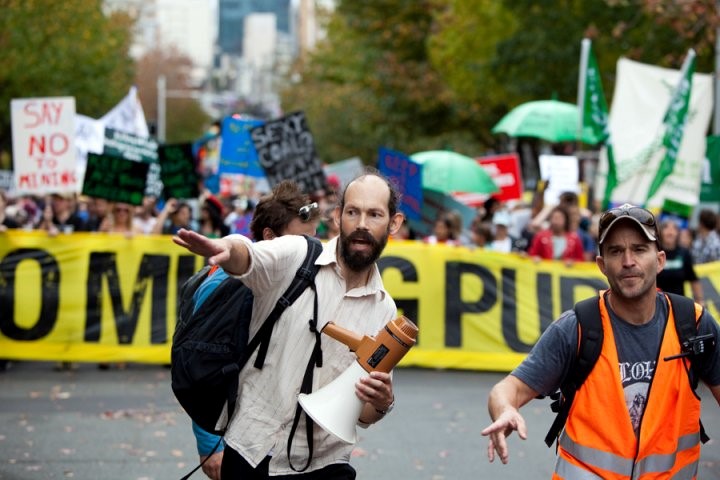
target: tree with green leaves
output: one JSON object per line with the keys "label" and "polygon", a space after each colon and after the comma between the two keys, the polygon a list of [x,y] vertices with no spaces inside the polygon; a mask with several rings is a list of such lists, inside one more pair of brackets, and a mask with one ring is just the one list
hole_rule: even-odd
{"label": "tree with green leaves", "polygon": [[9,151],[11,143],[10,102],[13,98],[64,96],[75,96],[77,112],[96,118],[102,116],[126,95],[134,77],[134,65],[128,54],[131,39],[132,19],[126,14],[119,12],[107,15],[102,12],[102,0],[71,0],[60,2],[45,0],[0,0],[0,106],[0,150]]}
{"label": "tree with green leaves", "polygon": [[710,72],[713,59],[711,52],[718,15],[709,0],[556,0],[540,2],[529,0],[369,0],[361,2],[340,0],[328,25],[326,41],[293,72],[296,82],[290,83],[283,96],[284,110],[305,110],[322,158],[330,162],[357,155],[367,163],[374,163],[379,145],[410,153],[422,150],[449,148],[468,155],[481,155],[490,148],[501,149],[501,138],[489,131],[510,109],[526,101],[555,98],[572,103],[576,102],[581,39],[591,37],[606,90],[611,98],[617,59],[622,56],[645,63],[678,69],[688,48],[698,43],[698,71]]}
{"label": "tree with green leaves", "polygon": [[426,42],[432,31],[437,2],[433,0],[411,1],[370,0],[362,2],[340,2],[328,27],[328,41],[323,44],[299,73],[302,79],[284,93],[284,110],[305,110],[321,157],[329,162],[358,155],[367,163],[374,163],[380,145],[411,153],[439,146],[470,152],[477,150],[480,144],[464,125],[470,110],[457,99],[429,58]]}

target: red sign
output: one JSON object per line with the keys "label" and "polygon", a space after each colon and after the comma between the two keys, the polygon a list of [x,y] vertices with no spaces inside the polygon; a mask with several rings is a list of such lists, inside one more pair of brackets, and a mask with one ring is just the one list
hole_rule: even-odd
{"label": "red sign", "polygon": [[[520,172],[520,161],[518,153],[507,153],[505,154],[495,155],[483,157],[477,157],[476,161],[486,170],[501,191],[491,196],[503,202],[510,200],[522,199],[523,189],[522,180]],[[454,199],[466,205],[473,207],[477,207],[483,204],[490,196],[486,194],[472,193],[456,193],[452,195]]]}
{"label": "red sign", "polygon": [[521,199],[523,192],[522,178],[520,172],[520,161],[518,153],[509,153],[477,158],[478,163],[485,168],[500,189],[499,193],[492,195],[500,201],[516,200]]}

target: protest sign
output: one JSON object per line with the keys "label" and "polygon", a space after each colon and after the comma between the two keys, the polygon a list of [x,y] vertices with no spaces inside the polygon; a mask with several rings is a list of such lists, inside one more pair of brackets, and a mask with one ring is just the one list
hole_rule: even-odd
{"label": "protest sign", "polygon": [[161,168],[158,162],[158,143],[152,139],[139,136],[110,128],[105,128],[104,148],[103,153],[109,155],[137,162],[149,163],[150,165],[145,183],[145,195],[157,197],[161,196],[163,189],[163,185],[161,179]]}
{"label": "protest sign", "polygon": [[577,157],[573,156],[547,155],[539,155],[539,162],[541,179],[546,181],[548,185],[544,192],[544,201],[546,205],[557,205],[561,194],[565,192],[580,193],[579,178],[579,166]]}
{"label": "protest sign", "polygon": [[400,152],[381,147],[379,150],[378,161],[378,170],[395,184],[401,195],[401,203],[400,208],[407,218],[411,220],[420,220],[423,203],[422,176],[422,166],[415,162],[408,156]]}
{"label": "protest sign", "polygon": [[305,193],[312,193],[326,188],[326,182],[321,163],[316,153],[313,137],[308,127],[304,112],[294,112],[278,119],[270,121],[263,125],[253,128],[250,133],[254,145],[257,151],[260,164],[264,170],[271,188],[284,179],[294,180]]}
{"label": "protest sign", "polygon": [[452,195],[455,200],[467,206],[476,207],[480,206],[491,196],[496,199],[503,202],[521,199],[523,192],[522,178],[520,168],[520,159],[518,153],[508,153],[496,155],[480,157],[475,159],[486,171],[500,190],[500,192],[491,195],[487,194],[464,192],[457,192]]}
{"label": "protest sign", "polygon": [[158,143],[154,140],[150,138],[145,138],[109,128],[105,128],[104,154],[123,158],[129,160],[140,162],[150,163],[157,162],[158,158]]}
{"label": "protest sign", "polygon": [[149,164],[127,160],[119,157],[107,155],[100,155],[89,153],[88,160],[82,191],[84,195],[101,198],[113,201],[128,203],[134,205],[141,205],[145,191],[146,179],[148,175]]}
{"label": "protest sign", "polygon": [[75,167],[76,161],[76,153],[73,142],[75,127],[75,99],[71,97],[46,97],[42,98],[16,99],[11,100],[11,115],[13,146],[13,157],[16,191],[19,194],[73,193],[80,189]]}
{"label": "protest sign", "polygon": [[222,140],[218,170],[218,174],[242,174],[253,177],[264,177],[265,173],[259,163],[258,155],[250,135],[250,130],[263,124],[260,120],[227,117],[223,120],[221,132]]}
{"label": "protest sign", "polygon": [[161,146],[159,150],[160,176],[164,189],[164,197],[169,198],[184,199],[197,198],[199,195],[198,180],[198,176],[196,171],[192,154],[192,144],[165,145]]}

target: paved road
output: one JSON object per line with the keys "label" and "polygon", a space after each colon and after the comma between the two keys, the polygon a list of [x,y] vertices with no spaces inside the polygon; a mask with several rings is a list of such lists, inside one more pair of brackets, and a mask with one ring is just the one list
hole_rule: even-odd
{"label": "paved road", "polygon": [[[92,364],[82,365],[74,372],[54,372],[50,363],[25,363],[15,365],[7,372],[0,374],[0,480],[63,479],[163,480],[179,478],[193,466],[196,459],[189,421],[176,402],[169,388],[169,370],[154,366],[131,365],[125,370],[100,371]],[[475,372],[398,369],[395,378],[397,407],[382,423],[362,432],[352,460],[361,479],[423,480],[508,479],[549,478],[553,463],[553,450],[546,448],[542,440],[552,418],[546,401],[537,401],[523,409],[530,431],[528,441],[511,438],[511,464],[488,464],[486,457],[486,440],[478,434],[487,423],[486,400],[490,388],[503,375]],[[708,432],[718,439],[704,446],[699,478],[720,480],[720,408],[704,393],[704,419]],[[193,479],[205,478],[200,472]]]}

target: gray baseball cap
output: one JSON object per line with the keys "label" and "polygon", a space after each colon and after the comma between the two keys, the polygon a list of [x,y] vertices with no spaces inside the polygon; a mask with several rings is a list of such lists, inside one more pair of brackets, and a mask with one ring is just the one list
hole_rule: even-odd
{"label": "gray baseball cap", "polygon": [[599,224],[599,236],[598,245],[602,244],[613,227],[622,221],[630,221],[635,223],[640,229],[648,240],[657,243],[659,238],[656,221],[654,215],[649,211],[643,208],[626,203],[620,207],[609,209],[601,216]]}

